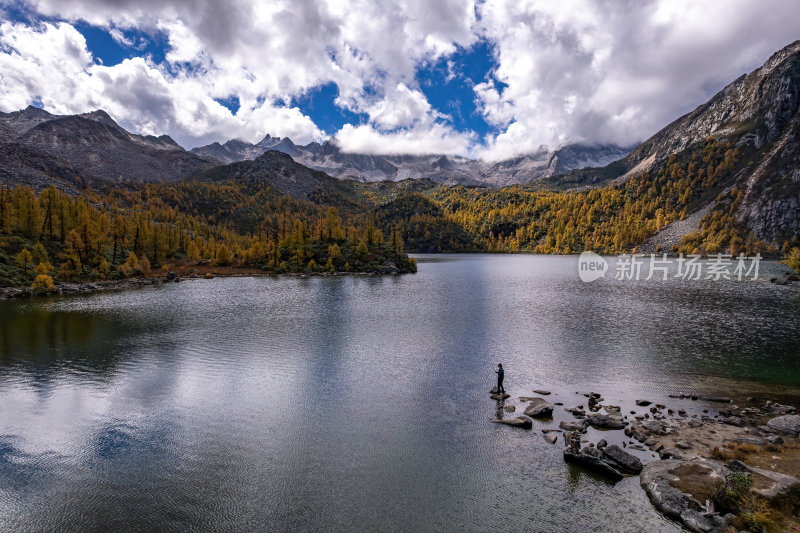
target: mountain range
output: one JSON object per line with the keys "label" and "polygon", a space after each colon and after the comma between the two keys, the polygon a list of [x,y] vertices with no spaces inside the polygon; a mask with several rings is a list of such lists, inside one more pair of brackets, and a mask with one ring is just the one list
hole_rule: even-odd
{"label": "mountain range", "polygon": [[[735,152],[730,172],[726,167],[723,182],[700,194],[685,210],[687,218],[657,234],[651,244],[668,245],[702,226],[702,217],[716,205],[717,196],[740,190],[743,197],[733,206],[736,222],[764,241],[776,243],[800,237],[800,40],[773,54],[763,66],[735,80],[705,103],[671,123],[631,150],[612,145],[565,145],[554,150],[544,149],[494,164],[446,155],[415,156],[351,154],[342,151],[335,139],[299,146],[287,138],[265,137],[255,144],[232,140],[186,151],[166,135],[158,137],[129,133],[103,111],[69,116],[54,115],[34,107],[11,113],[0,113],[0,184],[28,184],[39,190],[54,182],[60,189],[76,194],[85,187],[106,187],[134,182],[178,182],[191,179],[214,182],[232,180],[267,181],[279,191],[298,198],[314,199],[321,189],[340,193],[360,182],[364,186],[383,187],[373,182],[395,182],[415,178],[421,187],[395,189],[416,191],[449,185],[500,186],[523,184],[525,189],[542,190],[580,189],[613,186],[645,171],[654,176],[676,166],[705,161],[703,151],[709,138]],[[708,175],[719,174],[719,169],[708,168]]]}
{"label": "mountain range", "polygon": [[184,179],[219,164],[214,160],[189,153],[168,136],[144,136],[131,133],[120,126],[105,112],[100,110],[78,115],[54,115],[42,109],[31,106],[21,111],[0,114],[0,181],[23,183],[39,188],[55,181],[67,189],[84,186],[98,180],[115,183],[135,181],[174,181]]}
{"label": "mountain range", "polygon": [[[638,172],[655,171],[669,165],[670,158],[685,158],[702,150],[706,140],[711,137],[728,143],[740,153],[733,177],[726,181],[725,192],[739,186],[745,193],[735,213],[736,219],[753,232],[756,237],[775,243],[787,235],[800,235],[800,39],[772,55],[763,66],[733,81],[705,103],[663,128],[630,152],[627,156],[604,167],[575,170],[537,182],[535,187],[546,189],[567,189],[590,186],[596,187],[622,181]],[[707,204],[697,207],[696,211],[708,208]]]}
{"label": "mountain range", "polygon": [[535,152],[496,163],[490,163],[447,155],[369,155],[343,152],[335,139],[299,146],[289,139],[266,136],[256,144],[235,140],[212,144],[186,151],[167,135],[158,137],[133,134],[121,127],[103,110],[77,115],[60,116],[32,106],[20,111],[0,114],[0,180],[26,183],[39,188],[55,179],[66,189],[75,189],[97,180],[115,183],[165,181],[180,181],[216,166],[255,159],[268,151],[283,152],[301,164],[339,179],[369,182],[427,178],[446,185],[501,186],[524,183],[574,169],[605,164],[625,155],[631,150],[614,145],[566,145],[553,150],[543,147]]}
{"label": "mountain range", "polygon": [[296,161],[308,167],[325,172],[333,177],[365,182],[427,178],[435,182],[450,185],[489,186],[502,186],[525,183],[565,172],[574,169],[602,166],[625,156],[632,149],[610,144],[593,145],[566,144],[553,150],[543,146],[534,152],[498,162],[485,162],[462,157],[437,154],[425,155],[372,155],[343,152],[334,137],[321,144],[315,143],[299,146],[287,137],[279,138],[268,135],[255,145],[238,140],[231,140],[223,144],[216,143],[192,149],[192,154],[213,158],[225,163],[254,159],[268,150],[280,151],[290,156]]}

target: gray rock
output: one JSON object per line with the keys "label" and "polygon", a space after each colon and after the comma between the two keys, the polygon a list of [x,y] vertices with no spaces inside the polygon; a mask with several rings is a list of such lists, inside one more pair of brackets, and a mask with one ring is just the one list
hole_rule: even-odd
{"label": "gray rock", "polygon": [[561,421],[558,427],[564,431],[575,431],[583,433],[587,432],[586,431],[586,421]]}
{"label": "gray rock", "polygon": [[501,401],[506,399],[510,397],[510,395],[506,393],[501,393],[497,394],[493,394],[489,397],[494,400],[499,400]]}
{"label": "gray rock", "polygon": [[627,452],[616,445],[609,445],[601,449],[605,461],[618,470],[625,473],[633,474],[637,474],[641,472],[643,466],[639,458]]}
{"label": "gray rock", "polygon": [[730,425],[738,427],[742,427],[746,424],[741,418],[734,416],[730,416],[720,419],[725,424]]}
{"label": "gray rock", "polygon": [[516,405],[506,405],[503,407],[505,411],[510,412],[515,412],[516,407],[514,406]]}
{"label": "gray rock", "polygon": [[489,420],[493,423],[502,424],[525,429],[531,429],[533,422],[529,417],[523,416],[519,416],[514,418],[497,420]]}
{"label": "gray rock", "polygon": [[700,458],[694,458],[690,460],[669,459],[647,463],[641,472],[640,483],[654,506],[668,517],[682,524],[691,531],[698,533],[725,533],[728,523],[727,518],[713,515],[707,516],[696,509],[703,509],[705,502],[701,502],[673,485],[679,482],[682,476],[692,476],[703,480],[710,488],[725,481],[731,470],[718,463]]}
{"label": "gray rock", "polygon": [[646,420],[641,423],[641,427],[645,430],[651,433],[661,434],[665,434],[666,430],[666,426],[663,422],[654,420]]}
{"label": "gray rock", "polygon": [[800,415],[785,415],[770,419],[767,423],[767,426],[771,429],[781,434],[796,435],[800,434]]}
{"label": "gray rock", "polygon": [[597,444],[597,448],[603,448],[607,446],[608,445],[606,440],[605,439],[601,439]]}
{"label": "gray rock", "polygon": [[786,414],[794,413],[795,409],[794,407],[777,403],[770,402],[768,401],[762,408],[763,411],[779,415]]}
{"label": "gray rock", "polygon": [[541,398],[532,398],[529,404],[526,408],[524,412],[527,416],[534,418],[547,418],[551,417],[554,408],[553,404]]}
{"label": "gray rock", "polygon": [[711,397],[703,397],[702,399],[706,401],[712,402],[723,403],[731,403],[731,398],[727,397],[713,396],[709,396]]}
{"label": "gray rock", "polygon": [[557,434],[553,433],[548,433],[543,435],[544,440],[551,444],[555,444],[557,442],[558,438]]}
{"label": "gray rock", "polygon": [[758,446],[765,444],[766,440],[762,437],[750,436],[739,436],[735,438],[734,437],[733,442],[744,444],[748,444]]}
{"label": "gray rock", "polygon": [[588,423],[595,428],[608,429],[623,429],[627,424],[619,414],[593,414],[588,417]]}
{"label": "gray rock", "polygon": [[577,418],[585,418],[586,414],[586,413],[582,405],[581,405],[571,408],[565,408],[566,411],[570,413]]}
{"label": "gray rock", "polygon": [[769,435],[767,438],[767,442],[774,445],[781,444],[785,441],[779,436],[775,435]]}
{"label": "gray rock", "polygon": [[685,450],[689,449],[693,446],[691,444],[684,441],[679,441],[675,443],[675,446],[680,449]]}
{"label": "gray rock", "polygon": [[564,451],[564,458],[566,462],[579,465],[592,471],[600,474],[614,481],[618,481],[623,479],[623,475],[601,458],[599,450],[592,448],[585,447],[579,453],[574,453],[567,450]]}
{"label": "gray rock", "polygon": [[675,459],[681,459],[688,460],[694,457],[694,456],[684,452],[678,448],[672,447],[667,448],[665,447],[658,452],[659,458],[663,460],[672,458]]}
{"label": "gray rock", "polygon": [[545,395],[550,395],[551,393],[550,391],[542,390],[534,390],[533,392],[540,395],[547,396]]}

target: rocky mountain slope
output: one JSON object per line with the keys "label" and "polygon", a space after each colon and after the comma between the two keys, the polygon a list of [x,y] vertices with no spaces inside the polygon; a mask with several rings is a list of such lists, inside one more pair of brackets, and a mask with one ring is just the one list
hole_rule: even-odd
{"label": "rocky mountain slope", "polygon": [[253,160],[264,153],[269,150],[273,150],[285,153],[293,157],[300,155],[300,151],[288,137],[280,138],[272,137],[268,134],[262,140],[255,144],[248,143],[236,139],[227,141],[223,144],[216,142],[205,146],[194,148],[190,152],[196,155],[210,157],[225,164],[247,160]]}
{"label": "rocky mountain slope", "polygon": [[249,185],[264,183],[271,185],[279,192],[297,199],[309,200],[318,203],[327,203],[332,199],[340,207],[346,206],[356,195],[354,187],[359,185],[355,182],[335,179],[323,172],[311,169],[296,162],[287,154],[277,151],[269,150],[251,161],[247,160],[216,167],[198,174],[193,178],[198,181],[221,182],[230,180]]}
{"label": "rocky mountain slope", "polygon": [[[568,172],[536,184],[537,188],[567,188],[602,185],[625,178],[639,171],[656,171],[668,164],[670,156],[684,158],[701,150],[708,136],[729,144],[739,152],[737,167],[728,183],[728,190],[736,185],[746,193],[736,212],[737,219],[757,236],[770,242],[780,242],[800,235],[800,41],[796,41],[773,55],[763,66],[731,83],[704,104],[665,127],[640,145],[624,158],[605,167]],[[705,209],[708,205],[698,205],[695,210]]]}
{"label": "rocky mountain slope", "polygon": [[30,107],[24,110],[0,114],[0,179],[8,183],[25,183],[38,187],[53,180],[67,189],[70,181],[86,182],[96,180],[122,183],[132,181],[174,181],[186,178],[216,165],[216,161],[188,153],[167,135],[157,137],[132,134],[121,127],[104,111],[68,116],[53,115],[41,109]]}
{"label": "rocky mountain slope", "polygon": [[337,178],[366,182],[427,178],[436,182],[449,185],[502,186],[523,183],[580,168],[603,165],[621,158],[628,154],[631,150],[614,145],[589,146],[574,144],[566,145],[553,150],[543,147],[535,152],[495,163],[488,163],[456,156],[436,155],[415,156],[411,155],[372,155],[343,152],[335,139],[297,147],[289,138],[280,139],[267,135],[261,142],[252,144],[234,139],[223,144],[216,143],[191,150],[196,155],[209,156],[226,163],[254,159],[267,150],[275,150],[288,154],[301,164],[324,172]]}

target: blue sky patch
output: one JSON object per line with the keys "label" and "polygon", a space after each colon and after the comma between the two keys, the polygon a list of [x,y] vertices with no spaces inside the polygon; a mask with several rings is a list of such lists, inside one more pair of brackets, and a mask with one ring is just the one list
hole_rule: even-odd
{"label": "blue sky patch", "polygon": [[240,102],[239,97],[235,95],[232,95],[224,99],[220,98],[216,98],[214,99],[216,102],[230,110],[233,115],[236,115],[241,106]]}
{"label": "blue sky patch", "polygon": [[368,119],[368,115],[361,113],[356,113],[338,106],[334,102],[339,93],[337,85],[331,82],[309,90],[300,97],[291,99],[290,107],[297,107],[304,114],[311,118],[316,125],[327,133],[332,134],[339,130],[345,124],[349,123],[355,125],[366,123]]}
{"label": "blue sky patch", "polygon": [[421,90],[433,108],[442,113],[451,117],[452,125],[458,132],[475,132],[481,137],[497,130],[488,124],[476,108],[474,86],[489,79],[493,80],[499,91],[506,86],[493,77],[493,72],[497,65],[492,43],[482,39],[468,49],[459,48],[455,53],[423,66],[417,71],[417,79]]}
{"label": "blue sky patch", "polygon": [[114,39],[111,34],[112,29],[94,26],[81,22],[77,22],[72,25],[86,38],[87,47],[94,57],[101,60],[104,66],[112,66],[120,63],[126,59],[137,57],[148,56],[157,64],[165,61],[165,56],[168,49],[168,44],[166,36],[160,33],[153,35],[136,30],[113,30],[121,32],[124,38],[132,44],[128,45],[121,43]]}

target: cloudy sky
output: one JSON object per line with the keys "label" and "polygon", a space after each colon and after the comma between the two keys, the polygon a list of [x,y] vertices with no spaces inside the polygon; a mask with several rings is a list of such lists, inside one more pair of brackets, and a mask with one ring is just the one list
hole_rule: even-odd
{"label": "cloudy sky", "polygon": [[495,160],[566,142],[631,144],[643,140],[675,118],[699,105],[736,77],[761,65],[772,53],[800,37],[800,11],[796,0],[351,0],[37,0],[0,2],[0,111],[11,111],[34,105],[62,115],[102,109],[131,131],[149,134],[167,133],[187,148],[236,137],[253,143],[267,134],[290,137],[299,144],[335,136],[346,150],[374,153],[450,153]]}

